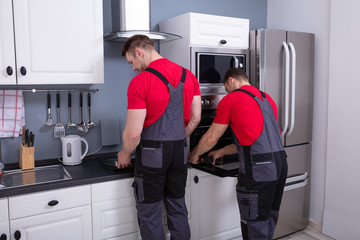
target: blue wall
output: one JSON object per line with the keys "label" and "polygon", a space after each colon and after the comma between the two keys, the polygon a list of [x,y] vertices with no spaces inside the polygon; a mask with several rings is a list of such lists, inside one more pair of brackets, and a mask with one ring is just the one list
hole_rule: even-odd
{"label": "blue wall", "polygon": [[[0,86],[1,89],[70,89],[89,88],[94,89],[98,88],[99,92],[92,94],[92,121],[98,124],[84,136],[89,143],[89,153],[93,152],[101,147],[101,132],[100,130],[101,120],[108,120],[119,122],[121,131],[114,131],[113,134],[121,135],[126,119],[126,113],[127,101],[126,94],[128,83],[136,74],[126,60],[121,55],[122,43],[114,43],[104,42],[104,54],[105,84],[97,85],[81,85],[37,86],[5,86],[7,87]],[[226,16],[245,18],[250,19],[250,29],[265,28],[267,16],[267,0],[225,0],[221,1],[209,0],[185,0],[181,1],[161,0],[151,0],[151,30],[157,31],[159,22],[165,19],[179,15],[188,12],[193,12]],[[36,134],[35,147],[35,159],[40,160],[52,158],[58,158],[61,154],[61,144],[60,140],[53,137],[53,130],[44,126],[46,119],[47,110],[46,103],[46,93],[24,93],[27,127]],[[17,162],[19,154],[20,137],[16,138],[12,138],[0,139],[1,142],[2,158],[5,163]],[[103,0],[104,6],[104,33],[112,32],[111,17],[111,0]],[[61,93],[61,121],[64,125],[68,122],[67,103],[67,93]],[[78,123],[80,118],[78,103],[79,101],[79,95],[76,91],[73,95],[73,101],[72,118],[73,122]],[[118,145],[104,147],[98,152],[111,152],[120,150],[122,143]],[[56,118],[55,99],[55,93],[52,93],[52,116],[55,121]],[[83,108],[84,120],[87,120],[87,108]],[[68,134],[78,134],[73,130],[66,133]],[[84,103],[86,103],[85,94],[84,92]]]}

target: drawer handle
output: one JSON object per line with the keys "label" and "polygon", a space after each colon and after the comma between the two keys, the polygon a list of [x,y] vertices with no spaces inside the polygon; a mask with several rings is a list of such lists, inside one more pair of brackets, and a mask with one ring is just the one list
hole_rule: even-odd
{"label": "drawer handle", "polygon": [[220,43],[224,45],[225,43],[226,45],[227,41],[223,39],[219,41],[221,42]]}
{"label": "drawer handle", "polygon": [[16,240],[19,240],[21,237],[21,233],[18,229],[16,232],[15,230],[14,236]]}
{"label": "drawer handle", "polygon": [[196,176],[194,177],[194,181],[196,184],[200,181],[199,180],[198,176]]}
{"label": "drawer handle", "polygon": [[0,240],[7,240],[7,235],[6,234],[2,234],[0,237]]}
{"label": "drawer handle", "polygon": [[[13,70],[11,66],[8,66],[6,70],[8,75],[11,76],[13,74]],[[2,240],[1,237],[0,239]]]}
{"label": "drawer handle", "polygon": [[25,76],[27,72],[25,67],[23,65],[20,69],[21,74],[24,76]]}
{"label": "drawer handle", "polygon": [[59,202],[57,200],[53,200],[49,202],[48,205],[51,206],[56,206]]}

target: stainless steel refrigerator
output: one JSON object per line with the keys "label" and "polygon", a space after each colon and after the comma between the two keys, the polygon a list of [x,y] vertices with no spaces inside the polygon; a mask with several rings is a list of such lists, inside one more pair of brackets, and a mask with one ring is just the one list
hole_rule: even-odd
{"label": "stainless steel refrigerator", "polygon": [[308,225],[311,150],[312,132],[313,102],[314,60],[314,34],[308,33],[294,32],[282,30],[262,29],[250,31],[250,80],[252,84],[261,90],[267,92],[273,98],[277,105],[279,123],[282,133],[283,141],[288,158],[288,176],[281,206],[279,219],[274,238],[280,237],[295,232],[304,228]]}

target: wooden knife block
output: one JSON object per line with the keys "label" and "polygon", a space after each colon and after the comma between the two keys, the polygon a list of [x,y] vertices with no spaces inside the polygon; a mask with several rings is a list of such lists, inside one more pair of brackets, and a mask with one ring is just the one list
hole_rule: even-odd
{"label": "wooden knife block", "polygon": [[34,158],[34,147],[25,147],[22,143],[20,146],[20,152],[19,167],[23,170],[32,169],[35,167]]}

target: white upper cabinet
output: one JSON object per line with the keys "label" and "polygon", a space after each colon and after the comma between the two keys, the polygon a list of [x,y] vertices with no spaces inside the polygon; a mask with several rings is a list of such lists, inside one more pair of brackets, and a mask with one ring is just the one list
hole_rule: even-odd
{"label": "white upper cabinet", "polygon": [[196,45],[217,47],[248,48],[249,44],[249,19],[203,14],[189,12],[163,21],[159,23],[159,31],[180,35],[183,38],[177,42],[184,41],[184,45]]}
{"label": "white upper cabinet", "polygon": [[[104,83],[103,31],[102,0],[27,0],[13,0],[13,6],[10,0],[2,0],[0,4],[0,43],[1,55],[0,60],[1,70],[0,85],[16,83],[20,85],[35,84],[89,84]],[[9,77],[7,73],[7,67],[10,63],[13,67],[14,71],[13,75]],[[15,43],[15,57],[13,43]],[[16,75],[17,79],[12,78]],[[14,15],[12,20],[12,11]]]}
{"label": "white upper cabinet", "polygon": [[9,84],[16,84],[15,51],[14,44],[13,21],[12,4],[12,0],[1,0],[0,3],[0,68],[1,66],[0,73],[0,85]]}

